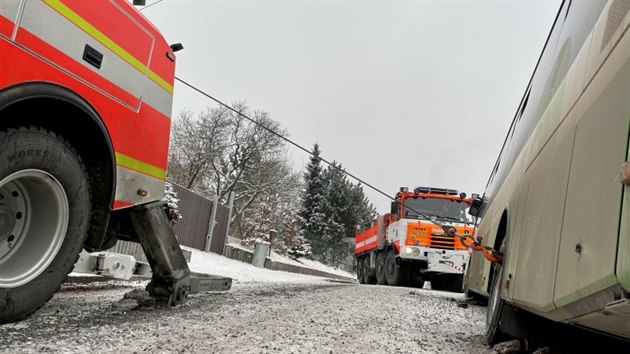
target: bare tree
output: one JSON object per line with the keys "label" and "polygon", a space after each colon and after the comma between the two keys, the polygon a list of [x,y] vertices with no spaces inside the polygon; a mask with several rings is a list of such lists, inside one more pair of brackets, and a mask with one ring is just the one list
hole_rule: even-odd
{"label": "bare tree", "polygon": [[211,150],[210,145],[213,139],[207,139],[208,136],[212,136],[214,132],[205,132],[201,131],[198,121],[193,118],[192,112],[187,111],[179,114],[178,118],[173,122],[169,154],[169,159],[168,174],[169,180],[192,190],[196,190],[198,186],[203,184],[203,177],[213,173],[211,164],[208,155]]}
{"label": "bare tree", "polygon": [[[208,197],[218,196],[221,201],[225,203],[231,191],[235,193],[234,208],[231,221],[237,221],[239,230],[243,230],[243,221],[253,216],[258,204],[263,200],[271,206],[274,215],[280,215],[282,206],[287,205],[286,200],[294,197],[287,197],[300,188],[300,180],[289,161],[285,141],[277,135],[287,136],[286,130],[265,111],[251,111],[243,102],[232,105],[238,113],[222,107],[206,110],[195,119],[190,112],[182,112],[173,124],[169,166],[169,180]],[[255,124],[243,116],[253,117]]]}

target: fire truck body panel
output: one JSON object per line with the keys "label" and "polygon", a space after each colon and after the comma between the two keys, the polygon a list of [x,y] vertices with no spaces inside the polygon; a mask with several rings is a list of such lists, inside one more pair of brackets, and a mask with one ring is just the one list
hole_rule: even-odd
{"label": "fire truck body panel", "polygon": [[[170,48],[152,25],[141,17],[130,15],[137,13],[128,2],[121,0],[107,2],[103,5],[109,16],[103,16],[95,12],[104,10],[87,2],[66,0],[62,1],[10,1],[1,3],[0,12],[2,33],[9,41],[0,41],[0,71],[4,73],[0,78],[0,89],[30,83],[44,83],[69,89],[92,107],[105,126],[114,151],[111,157],[117,166],[113,210],[157,200],[163,197],[167,163],[174,73],[174,56]],[[10,70],[16,63],[30,70]],[[15,50],[10,46],[17,46],[25,50]],[[48,19],[45,24],[40,18]]]}
{"label": "fire truck body panel", "polygon": [[378,247],[378,225],[375,225],[370,228],[360,233],[355,236],[355,253],[359,254],[364,252],[369,251]]}
{"label": "fire truck body panel", "polygon": [[164,198],[171,120],[175,57],[171,48],[157,29],[127,0],[3,0],[0,6],[0,323],[18,321],[28,316],[46,303],[58,289],[76,262],[82,249],[91,252],[109,249],[120,239],[141,243],[153,274],[147,290],[151,296],[171,306],[186,301],[187,294],[207,290],[225,290],[231,286],[231,279],[204,274],[191,274],[168,218],[173,216]]}
{"label": "fire truck body panel", "polygon": [[[147,76],[147,67],[152,48],[152,38],[138,25],[131,23],[126,15],[110,3],[109,14],[119,23],[120,27],[127,29],[129,36],[135,40],[135,53],[129,53],[122,44],[115,42],[120,39],[111,35],[116,33],[108,30],[103,34],[105,24],[92,20],[88,11],[80,11],[87,2],[77,2],[78,7],[69,8],[62,2],[51,1],[47,2],[30,1],[25,3],[15,41],[36,54],[59,66],[67,72],[71,72],[103,92],[134,110],[138,110]],[[60,61],[55,56],[55,51],[64,53],[69,60]],[[74,70],[73,66],[78,64],[82,66],[82,70]],[[51,32],[49,26],[53,26],[57,31]],[[47,17],[47,24],[40,20]],[[103,30],[98,29],[99,24]]]}

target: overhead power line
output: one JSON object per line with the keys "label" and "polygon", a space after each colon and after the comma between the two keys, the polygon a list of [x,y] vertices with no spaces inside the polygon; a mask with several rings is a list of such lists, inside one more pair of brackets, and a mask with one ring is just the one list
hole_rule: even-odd
{"label": "overhead power line", "polygon": [[[310,155],[315,157],[314,153],[290,139],[262,124],[256,120],[251,118],[227,104],[189,83],[175,76],[175,79],[185,85],[222,106],[245,118],[246,119],[259,126],[270,133],[278,137]],[[396,200],[384,192],[345,170],[321,157],[317,156],[319,160],[325,163],[329,166],[343,173],[386,197],[391,200]]]}
{"label": "overhead power line", "polygon": [[151,4],[147,5],[140,9],[138,10],[141,11],[142,11],[163,1],[165,0],[159,0]]}
{"label": "overhead power line", "polygon": [[[246,119],[274,135],[303,151],[310,155],[315,157],[314,153],[288,138],[250,117],[193,85],[175,76],[176,80],[231,111]],[[488,260],[495,259],[493,262],[500,262],[500,254],[490,247],[481,245],[480,240],[475,240],[471,235],[459,235],[455,230],[451,236],[457,237],[466,245],[465,240],[469,239],[472,242],[468,246],[475,250],[482,251]],[[384,192],[334,164],[319,156],[316,158],[325,163],[329,166],[339,171],[383,195],[394,202],[396,200]],[[422,213],[407,205],[403,201],[403,206],[423,217],[443,229],[447,233],[447,229],[456,230],[450,226],[446,226],[429,215]],[[476,220],[474,224],[476,226]]]}
{"label": "overhead power line", "polygon": [[[204,91],[177,77],[175,79],[185,85],[222,106],[234,112],[240,116],[259,126],[265,130],[312,156],[315,157],[315,154],[311,151],[255,120],[212,96]],[[468,247],[483,252],[487,259],[493,262],[500,262],[502,256],[490,247],[481,245],[481,239],[476,240],[468,235],[460,235],[455,231],[453,236],[458,237],[465,244],[465,240],[469,239],[472,241]],[[331,167],[352,178],[384,196],[390,200],[395,201],[397,200],[379,189],[366,182],[336,165],[326,160],[318,155],[316,158]],[[435,219],[416,210],[408,206],[403,201],[403,205],[407,208],[428,220],[447,231],[447,228]],[[157,1],[140,9],[140,11],[155,5],[164,0],[157,0]],[[477,219],[475,219],[475,230],[477,225]]]}
{"label": "overhead power line", "polygon": [[[232,111],[259,126],[265,130],[312,156],[315,156],[312,151],[307,149],[286,137],[278,133],[266,126],[244,114],[238,111],[229,105],[219,100],[202,90],[176,76],[175,79],[185,85],[217,103],[222,106]],[[388,194],[366,182],[336,165],[318,156],[317,158],[331,167],[343,173],[379,193],[391,200],[396,200]],[[144,10],[165,0],[157,0],[157,1],[140,9],[140,11]]]}

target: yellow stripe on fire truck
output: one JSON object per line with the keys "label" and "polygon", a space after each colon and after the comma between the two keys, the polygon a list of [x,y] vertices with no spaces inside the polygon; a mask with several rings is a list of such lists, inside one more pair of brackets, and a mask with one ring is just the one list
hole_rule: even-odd
{"label": "yellow stripe on fire truck", "polygon": [[[173,87],[151,70],[146,65],[123,49],[123,48],[58,0],[44,0],[44,2],[36,1],[26,2],[20,18],[20,27],[35,35],[91,70],[114,84],[132,96],[132,102],[126,97],[114,96],[107,90],[101,90],[106,94],[133,109],[139,109],[140,102],[144,101],[165,116],[170,117],[172,109],[172,99]],[[86,63],[83,58],[86,43],[103,54],[103,65],[98,69]],[[138,26],[137,32],[144,36],[149,43],[154,43],[154,37],[147,31]],[[148,44],[144,49],[147,58],[152,55],[152,44]],[[50,21],[59,29],[55,34],[48,31]],[[43,24],[40,18],[46,18],[49,24]],[[20,36],[16,37],[18,44]],[[128,16],[121,12],[122,16]],[[37,51],[36,48],[28,48]]]}

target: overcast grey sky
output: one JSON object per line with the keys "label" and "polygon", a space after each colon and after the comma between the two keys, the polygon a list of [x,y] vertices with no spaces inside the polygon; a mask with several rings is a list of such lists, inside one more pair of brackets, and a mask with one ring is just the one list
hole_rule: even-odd
{"label": "overcast grey sky", "polygon": [[[319,142],[323,158],[340,162],[348,171],[390,195],[395,194],[399,187],[425,185],[458,189],[467,193],[482,193],[507,131],[539,56],[561,1],[256,1],[164,0],[152,6],[155,1],[147,0],[148,7],[142,11],[162,32],[170,43],[181,42],[185,48],[177,54],[177,76],[227,103],[245,100],[251,109],[267,111],[290,132],[290,138],[310,150],[315,142]],[[173,117],[185,109],[198,113],[216,104],[177,82],[175,86]],[[389,199],[365,187],[365,193],[380,213],[389,212]],[[310,156],[295,148],[289,151],[297,169],[302,169]]]}

